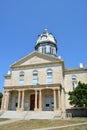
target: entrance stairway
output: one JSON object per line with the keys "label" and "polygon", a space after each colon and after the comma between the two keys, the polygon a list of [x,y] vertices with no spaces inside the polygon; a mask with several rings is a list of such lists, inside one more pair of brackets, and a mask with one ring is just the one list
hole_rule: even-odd
{"label": "entrance stairway", "polygon": [[22,112],[12,111],[7,111],[3,113],[0,117],[1,118],[8,118],[21,119],[26,119],[24,120],[33,119],[57,119],[61,118],[61,113],[60,112],[46,111],[34,112],[36,111],[26,111]]}

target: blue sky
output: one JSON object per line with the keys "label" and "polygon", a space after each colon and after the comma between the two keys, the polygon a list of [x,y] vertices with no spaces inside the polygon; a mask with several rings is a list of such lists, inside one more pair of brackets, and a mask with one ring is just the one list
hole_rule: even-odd
{"label": "blue sky", "polygon": [[79,62],[83,62],[84,66],[87,67],[87,0],[0,0],[0,62],[0,91],[2,91],[4,83],[4,80],[3,75],[5,75],[9,69],[9,66],[16,61],[26,55],[34,51],[35,42],[36,42],[38,34],[41,34],[45,28],[47,28],[49,32],[53,33],[53,34],[57,40],[58,50],[58,55],[60,55],[64,61],[65,63],[65,67],[68,68],[74,68],[79,67]]}

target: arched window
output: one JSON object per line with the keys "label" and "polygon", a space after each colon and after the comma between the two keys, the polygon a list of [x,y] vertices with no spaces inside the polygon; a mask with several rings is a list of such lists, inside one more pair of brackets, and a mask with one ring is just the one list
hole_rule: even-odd
{"label": "arched window", "polygon": [[36,70],[34,71],[33,72],[32,78],[33,76],[32,81],[33,86],[34,85],[38,84],[38,72]]}
{"label": "arched window", "polygon": [[52,70],[50,69],[48,70],[47,71],[47,78],[46,79],[48,84],[51,84],[53,81],[53,77]]}
{"label": "arched window", "polygon": [[24,85],[24,71],[21,71],[19,74],[19,85]]}
{"label": "arched window", "polygon": [[77,79],[76,75],[72,75],[72,88],[75,89],[77,85]]}

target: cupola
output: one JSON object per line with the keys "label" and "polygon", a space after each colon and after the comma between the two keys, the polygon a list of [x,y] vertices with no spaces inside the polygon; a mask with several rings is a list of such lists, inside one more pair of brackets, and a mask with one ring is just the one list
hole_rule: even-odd
{"label": "cupola", "polygon": [[56,56],[57,50],[57,42],[55,38],[51,32],[50,34],[46,28],[42,34],[38,36],[38,39],[35,46],[35,51],[41,52],[42,53],[51,55]]}

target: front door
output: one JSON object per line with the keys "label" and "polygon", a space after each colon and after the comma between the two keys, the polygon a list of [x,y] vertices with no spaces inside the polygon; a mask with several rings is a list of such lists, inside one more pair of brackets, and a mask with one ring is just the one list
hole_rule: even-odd
{"label": "front door", "polygon": [[35,95],[34,94],[30,96],[30,110],[34,110],[35,106]]}
{"label": "front door", "polygon": [[45,110],[48,111],[53,111],[54,109],[54,103],[53,96],[49,95],[51,96],[45,96]]}

